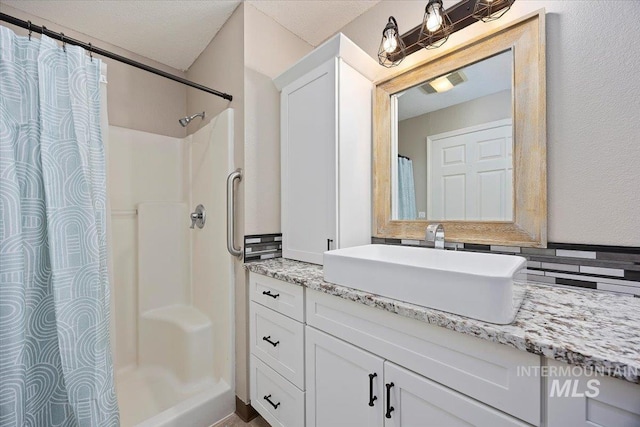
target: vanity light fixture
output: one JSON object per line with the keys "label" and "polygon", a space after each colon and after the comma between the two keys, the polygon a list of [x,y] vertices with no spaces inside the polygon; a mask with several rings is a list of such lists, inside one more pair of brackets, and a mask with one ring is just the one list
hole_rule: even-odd
{"label": "vanity light fixture", "polygon": [[445,10],[443,4],[443,0],[429,0],[425,9],[422,23],[400,36],[398,29],[398,25],[394,17],[390,17],[383,31],[383,35],[378,54],[379,63],[387,68],[397,66],[405,57],[423,49],[434,49],[443,45],[448,39],[450,35],[480,20],[486,22],[500,19],[510,8],[516,0],[462,0]]}
{"label": "vanity light fixture", "polygon": [[488,22],[496,20],[502,17],[511,7],[515,0],[476,0],[474,8],[473,17],[484,22]]}
{"label": "vanity light fixture", "polygon": [[383,32],[378,54],[379,64],[388,68],[396,66],[402,62],[406,55],[405,50],[405,45],[399,33],[396,19],[392,16],[390,16]]}
{"label": "vanity light fixture", "polygon": [[429,0],[425,9],[421,31],[417,43],[426,49],[434,49],[440,47],[447,41],[452,29],[452,23],[445,9],[444,9],[442,0]]}

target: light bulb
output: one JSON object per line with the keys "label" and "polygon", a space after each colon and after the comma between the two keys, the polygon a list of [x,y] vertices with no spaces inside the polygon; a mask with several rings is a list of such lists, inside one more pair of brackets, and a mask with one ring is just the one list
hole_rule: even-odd
{"label": "light bulb", "polygon": [[386,30],[384,35],[383,48],[387,53],[392,53],[397,49],[398,43],[396,33],[394,29],[390,28],[391,29]]}
{"label": "light bulb", "polygon": [[442,26],[443,20],[439,7],[436,5],[429,5],[428,16],[426,24],[427,30],[431,32],[435,32]]}

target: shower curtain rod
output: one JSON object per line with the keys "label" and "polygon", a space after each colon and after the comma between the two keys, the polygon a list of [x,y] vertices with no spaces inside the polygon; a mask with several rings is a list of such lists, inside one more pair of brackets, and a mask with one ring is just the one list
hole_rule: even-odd
{"label": "shower curtain rod", "polygon": [[230,101],[233,101],[233,96],[202,85],[155,68],[111,52],[69,37],[64,36],[64,34],[52,31],[43,26],[38,26],[33,24],[29,21],[25,21],[7,14],[0,12],[0,21],[4,21],[17,26],[29,30],[31,32],[39,33],[60,41],[64,43],[81,47],[93,54],[99,55],[152,73],[188,86],[217,96]]}

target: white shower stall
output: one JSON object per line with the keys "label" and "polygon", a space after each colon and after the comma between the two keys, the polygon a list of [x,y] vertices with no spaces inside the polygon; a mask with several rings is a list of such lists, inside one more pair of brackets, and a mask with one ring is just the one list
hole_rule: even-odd
{"label": "white shower stall", "polygon": [[[233,412],[236,405],[233,378],[233,260],[226,247],[227,208],[226,203],[226,177],[233,169],[233,109],[226,109],[195,133],[185,138],[175,138],[111,126],[108,137],[109,190],[111,210],[112,288],[113,319],[112,342],[116,372],[116,382],[122,426],[176,426],[205,427]],[[206,208],[205,228],[191,228],[190,214],[200,203]]]}

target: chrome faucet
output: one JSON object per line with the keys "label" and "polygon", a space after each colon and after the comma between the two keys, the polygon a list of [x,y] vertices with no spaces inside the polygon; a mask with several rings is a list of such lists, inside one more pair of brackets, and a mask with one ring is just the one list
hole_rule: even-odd
{"label": "chrome faucet", "polygon": [[444,226],[439,223],[434,224],[427,225],[425,239],[426,243],[433,242],[434,248],[439,249],[444,249],[445,245],[445,241]]}

